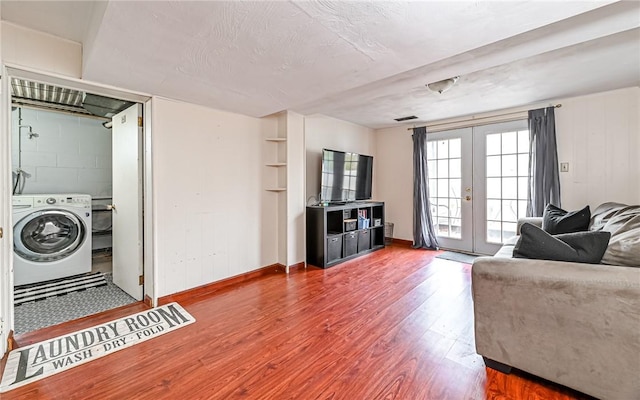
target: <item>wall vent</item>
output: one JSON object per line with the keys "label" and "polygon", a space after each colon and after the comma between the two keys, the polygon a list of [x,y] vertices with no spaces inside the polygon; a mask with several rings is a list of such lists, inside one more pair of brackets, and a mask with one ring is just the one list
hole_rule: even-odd
{"label": "wall vent", "polygon": [[416,119],[419,118],[416,116],[405,116],[407,117],[403,117],[394,119],[395,121],[400,122]]}

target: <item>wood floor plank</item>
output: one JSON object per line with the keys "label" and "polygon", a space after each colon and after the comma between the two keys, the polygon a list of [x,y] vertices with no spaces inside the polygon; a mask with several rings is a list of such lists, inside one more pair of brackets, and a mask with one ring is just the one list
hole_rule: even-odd
{"label": "wood floor plank", "polygon": [[[0,399],[265,399],[412,399],[537,399],[564,400],[589,397],[521,372],[505,375],[486,368],[480,356],[476,354],[473,339],[473,316],[469,265],[435,258],[438,252],[392,246],[328,269],[309,267],[290,274],[268,274],[222,288],[208,295],[201,293],[192,298],[182,294],[180,304],[197,319],[193,324],[64,372],[0,395]],[[21,346],[98,324],[140,311],[145,305],[136,305],[16,337]]]}

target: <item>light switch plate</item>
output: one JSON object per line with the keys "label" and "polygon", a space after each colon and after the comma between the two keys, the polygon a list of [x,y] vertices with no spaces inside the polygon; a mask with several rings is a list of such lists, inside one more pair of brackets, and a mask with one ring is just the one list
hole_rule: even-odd
{"label": "light switch plate", "polygon": [[569,163],[567,162],[565,162],[560,164],[560,172],[568,172],[569,170]]}

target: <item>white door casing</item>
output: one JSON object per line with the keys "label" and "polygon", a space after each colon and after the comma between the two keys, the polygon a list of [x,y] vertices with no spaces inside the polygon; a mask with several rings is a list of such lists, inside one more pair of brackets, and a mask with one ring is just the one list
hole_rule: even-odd
{"label": "white door casing", "polygon": [[143,229],[142,206],[143,202],[142,191],[142,150],[143,136],[142,127],[140,123],[142,116],[142,104],[135,104],[129,108],[119,113],[112,118],[112,163],[113,183],[112,202],[113,206],[112,213],[113,279],[115,284],[137,300],[142,300],[143,290],[139,277],[143,275]]}
{"label": "white door casing", "polygon": [[11,130],[9,78],[6,73],[6,68],[2,66],[0,81],[0,124],[0,129],[2,133],[0,139],[0,193],[1,197],[0,206],[0,226],[3,232],[0,242],[0,354],[5,354],[10,331],[13,327],[13,279],[12,268],[13,261],[11,203],[12,190],[11,173]]}

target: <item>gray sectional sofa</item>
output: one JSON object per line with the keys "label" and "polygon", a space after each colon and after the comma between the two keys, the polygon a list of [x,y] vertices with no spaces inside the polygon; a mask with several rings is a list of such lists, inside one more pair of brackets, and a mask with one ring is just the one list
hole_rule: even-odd
{"label": "gray sectional sofa", "polygon": [[[609,230],[612,234],[603,262],[615,265],[594,264],[515,258],[511,258],[517,237],[510,239],[494,257],[478,257],[472,265],[472,284],[474,307],[476,352],[484,357],[487,366],[507,373],[513,367],[601,399],[640,399],[640,207],[629,207],[614,203],[607,203],[597,208],[592,215],[589,230]],[[541,225],[542,219],[521,219],[519,227],[524,221]],[[620,212],[627,212],[622,219]]]}

